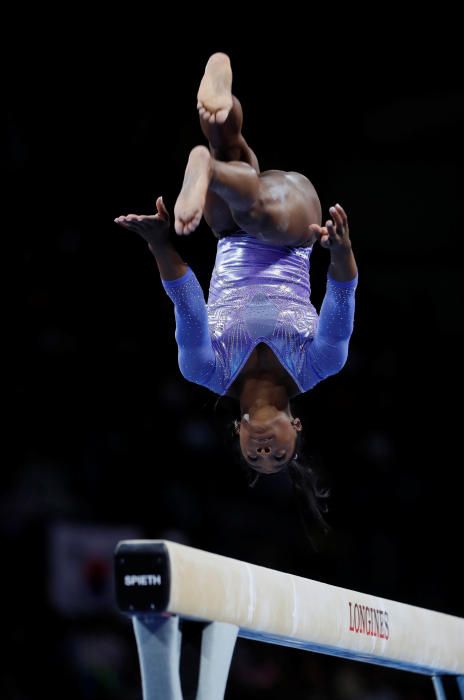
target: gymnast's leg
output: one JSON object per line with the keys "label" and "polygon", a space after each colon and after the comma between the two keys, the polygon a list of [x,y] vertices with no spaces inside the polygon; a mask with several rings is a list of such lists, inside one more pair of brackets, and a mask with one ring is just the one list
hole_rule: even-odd
{"label": "gymnast's leg", "polygon": [[260,239],[276,244],[299,245],[307,243],[312,234],[307,231],[311,223],[321,224],[320,203],[315,189],[306,177],[298,173],[290,173],[274,170],[260,173],[257,159],[242,135],[243,114],[240,103],[231,93],[232,75],[229,58],[224,54],[214,54],[208,62],[198,93],[198,103],[201,127],[209,143],[209,151],[200,145],[191,152],[185,173],[182,189],[175,206],[175,227],[178,234],[188,235],[196,228],[203,215],[217,236],[240,228]]}
{"label": "gymnast's leg", "polygon": [[[232,72],[228,55],[221,53],[211,55],[206,66],[204,75],[200,84],[197,97],[200,125],[204,135],[208,141],[210,153],[214,159],[222,162],[235,161],[248,163],[259,173],[259,164],[256,156],[247,143],[242,133],[243,113],[240,101],[231,93],[232,81]],[[228,203],[210,188],[207,192],[203,214],[206,221],[218,238],[239,228],[233,218]]]}

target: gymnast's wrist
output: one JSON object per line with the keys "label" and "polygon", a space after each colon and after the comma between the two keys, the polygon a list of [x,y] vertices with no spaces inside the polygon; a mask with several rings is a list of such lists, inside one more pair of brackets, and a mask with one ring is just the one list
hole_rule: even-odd
{"label": "gymnast's wrist", "polygon": [[168,238],[165,239],[157,237],[153,237],[153,239],[147,241],[149,250],[155,257],[166,253],[173,248],[171,243]]}
{"label": "gymnast's wrist", "polygon": [[348,258],[350,258],[353,254],[351,241],[350,240],[342,242],[344,243],[334,245],[330,247],[331,261],[335,263],[344,262]]}

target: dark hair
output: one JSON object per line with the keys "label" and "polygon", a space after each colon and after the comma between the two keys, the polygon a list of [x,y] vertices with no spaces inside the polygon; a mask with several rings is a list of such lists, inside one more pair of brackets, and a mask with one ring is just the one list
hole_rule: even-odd
{"label": "dark hair", "polygon": [[[303,437],[299,431],[296,438],[295,450],[291,459],[285,463],[277,473],[287,468],[291,481],[298,515],[305,534],[313,549],[317,550],[314,539],[316,533],[328,534],[330,527],[326,521],[324,515],[328,511],[327,500],[329,496],[328,489],[320,488],[317,475],[306,459],[302,458]],[[238,442],[236,442],[240,462],[245,469],[249,487],[253,488],[261,477],[260,473],[253,469],[244,458]],[[236,423],[234,421],[234,435]]]}
{"label": "dark hair", "polygon": [[328,510],[327,502],[329,495],[328,489],[324,488],[320,488],[317,474],[307,461],[302,459],[298,453],[287,464],[288,471],[292,484],[294,496],[296,502],[298,515],[305,533],[312,546],[316,549],[313,537],[314,533],[314,524],[318,531],[322,531],[326,535],[330,531],[330,527],[325,519],[324,515]]}

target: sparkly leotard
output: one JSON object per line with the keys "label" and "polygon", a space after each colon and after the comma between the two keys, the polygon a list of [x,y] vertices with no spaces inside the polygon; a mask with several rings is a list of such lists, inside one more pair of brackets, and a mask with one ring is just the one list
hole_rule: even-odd
{"label": "sparkly leotard", "polygon": [[319,317],[311,302],[309,273],[311,249],[269,245],[244,232],[240,231],[221,239],[218,243],[215,265],[210,284],[208,303],[192,270],[176,280],[163,282],[164,287],[175,306],[176,336],[179,352],[179,367],[184,377],[221,395],[227,393],[253,350],[260,342],[268,345],[293,380],[301,393],[307,391],[324,378],[340,371],[347,359],[349,340],[353,329],[354,301],[357,278],[348,282],[338,282],[328,277],[326,291]]}

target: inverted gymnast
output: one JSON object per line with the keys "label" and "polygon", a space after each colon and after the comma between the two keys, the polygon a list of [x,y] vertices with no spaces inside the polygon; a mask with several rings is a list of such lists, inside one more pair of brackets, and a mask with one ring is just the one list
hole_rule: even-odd
{"label": "inverted gymnast", "polygon": [[[298,459],[300,419],[292,415],[290,399],[313,388],[318,382],[340,371],[346,362],[353,327],[357,268],[350,241],[347,215],[339,203],[330,208],[330,217],[322,227],[320,200],[311,182],[300,173],[275,170],[261,172],[257,159],[242,135],[243,109],[232,91],[232,71],[228,56],[219,52],[209,58],[198,92],[198,109],[202,131],[210,146],[196,146],[190,153],[180,194],[174,208],[176,234],[189,236],[198,226],[203,216],[219,240],[207,305],[196,276],[174,248],[169,235],[169,216],[161,196],[156,201],[157,214],[119,216],[114,222],[141,235],[156,260],[164,288],[174,304],[180,370],[184,377],[217,393],[238,399],[241,419],[234,424],[244,461],[256,472],[270,475],[288,466],[295,488],[307,494],[309,508],[322,520],[317,499],[323,495],[316,487],[312,470]],[[312,245],[317,241],[331,252],[326,291],[319,317],[310,300],[309,268]]]}

